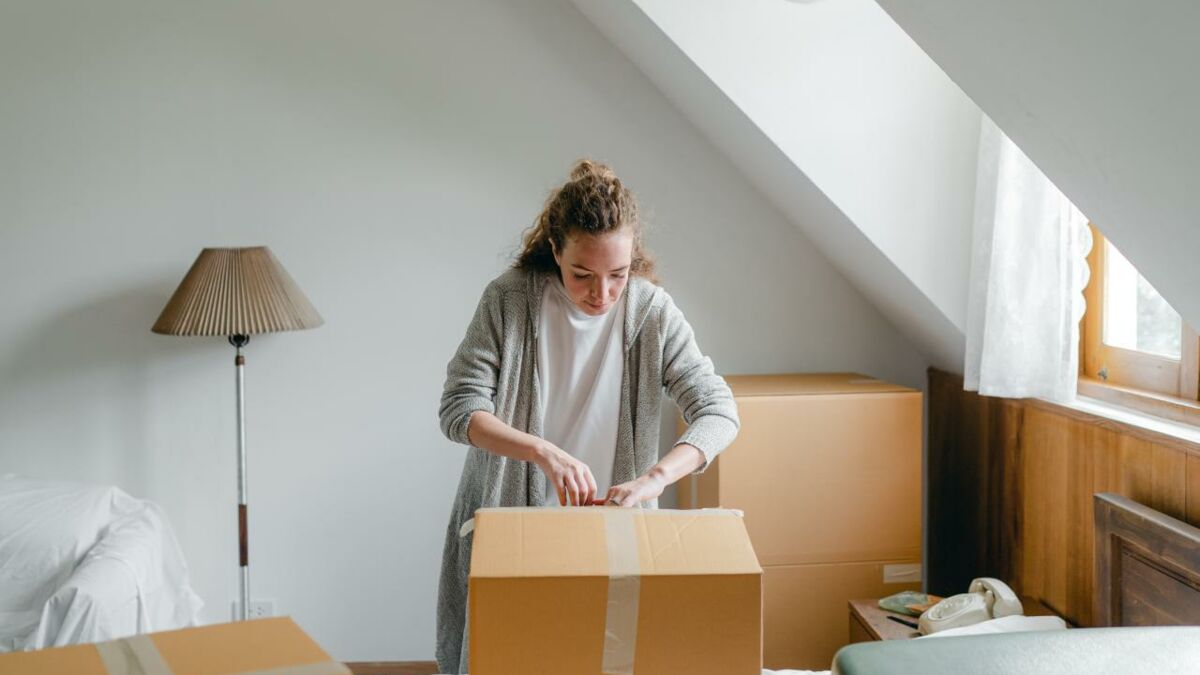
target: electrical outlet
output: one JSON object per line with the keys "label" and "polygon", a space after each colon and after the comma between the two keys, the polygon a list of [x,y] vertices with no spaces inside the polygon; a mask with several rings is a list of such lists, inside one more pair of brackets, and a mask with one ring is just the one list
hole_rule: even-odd
{"label": "electrical outlet", "polygon": [[921,583],[921,563],[916,564],[894,564],[884,565],[883,572],[883,583]]}
{"label": "electrical outlet", "polygon": [[[249,620],[265,618],[275,616],[275,601],[271,599],[263,599],[255,600],[251,599],[249,606],[249,610],[247,616]],[[241,602],[236,600],[232,602],[232,616],[233,620],[240,620]]]}

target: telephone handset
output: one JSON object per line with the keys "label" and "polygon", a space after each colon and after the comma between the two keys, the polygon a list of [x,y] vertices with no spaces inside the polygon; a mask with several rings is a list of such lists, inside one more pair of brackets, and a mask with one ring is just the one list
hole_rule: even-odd
{"label": "telephone handset", "polygon": [[955,595],[947,598],[925,611],[920,617],[918,623],[919,632],[924,636],[943,630],[970,625],[990,619],[1023,614],[1023,607],[1015,594],[1005,583],[993,578],[979,578],[972,581],[967,593]]}

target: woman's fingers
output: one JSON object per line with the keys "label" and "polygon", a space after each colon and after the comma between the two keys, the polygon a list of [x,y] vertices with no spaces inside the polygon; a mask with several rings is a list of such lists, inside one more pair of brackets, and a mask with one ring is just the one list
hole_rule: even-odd
{"label": "woman's fingers", "polygon": [[607,501],[617,506],[626,506],[626,500],[628,496],[628,490],[620,486],[614,486],[609,491]]}
{"label": "woman's fingers", "polygon": [[597,497],[599,490],[593,474],[587,464],[567,456],[563,462],[553,468],[554,480],[559,496],[560,505],[567,506],[575,506],[591,504]]}
{"label": "woman's fingers", "polygon": [[583,464],[584,474],[584,484],[586,487],[586,496],[582,503],[585,504],[591,504],[597,495],[598,489],[595,479],[589,467]]}
{"label": "woman's fingers", "polygon": [[611,486],[606,495],[605,502],[608,504],[616,504],[615,499],[618,492],[618,486]]}
{"label": "woman's fingers", "polygon": [[574,475],[568,474],[565,479],[567,492],[569,499],[568,503],[573,506],[577,506],[580,504],[579,499],[581,490],[578,481]]}

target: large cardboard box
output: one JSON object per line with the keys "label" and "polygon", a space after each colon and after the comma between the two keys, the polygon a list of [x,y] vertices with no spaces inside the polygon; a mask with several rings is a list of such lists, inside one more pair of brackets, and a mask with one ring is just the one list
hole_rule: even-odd
{"label": "large cardboard box", "polygon": [[885,581],[884,567],[907,561],[881,561],[823,564],[764,566],[764,654],[769,653],[772,659],[764,661],[764,668],[780,669],[791,667],[829,669],[832,658],[823,656],[834,653],[849,642],[848,599],[880,598],[904,590],[916,590],[920,585],[915,583],[889,583]]}
{"label": "large cardboard box", "polygon": [[350,675],[349,669],[333,660],[289,618],[281,617],[154,633],[108,642],[0,655],[0,675],[236,675],[244,673],[258,675]]}
{"label": "large cardboard box", "polygon": [[718,506],[743,510],[749,535],[762,565],[820,563],[920,557],[921,547],[921,473],[922,397],[919,391],[854,374],[823,374],[819,375],[733,376],[726,378],[734,392],[742,423],[737,439],[692,486],[688,480],[680,484],[680,506],[691,508]]}
{"label": "large cardboard box", "polygon": [[919,391],[853,373],[728,376],[742,422],[739,435],[704,474],[680,483],[679,504],[685,507],[722,507],[744,510],[747,531],[765,571],[764,666],[770,668],[828,669],[836,649],[848,641],[846,602],[920,587],[922,396]]}
{"label": "large cardboard box", "polygon": [[480,509],[476,512],[469,589],[469,671],[474,675],[595,675],[602,672],[635,672],[639,675],[761,675],[762,613],[762,573],[739,513],[716,510],[682,511],[605,507]]}

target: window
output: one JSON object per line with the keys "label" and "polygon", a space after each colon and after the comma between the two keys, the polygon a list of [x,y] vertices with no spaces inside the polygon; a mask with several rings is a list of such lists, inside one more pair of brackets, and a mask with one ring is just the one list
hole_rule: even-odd
{"label": "window", "polygon": [[1125,257],[1092,224],[1093,246],[1088,258],[1091,275],[1085,294],[1087,306],[1081,329],[1081,368],[1080,393],[1146,409],[1148,400],[1151,413],[1196,423],[1200,405],[1196,404],[1200,387],[1200,338]]}

